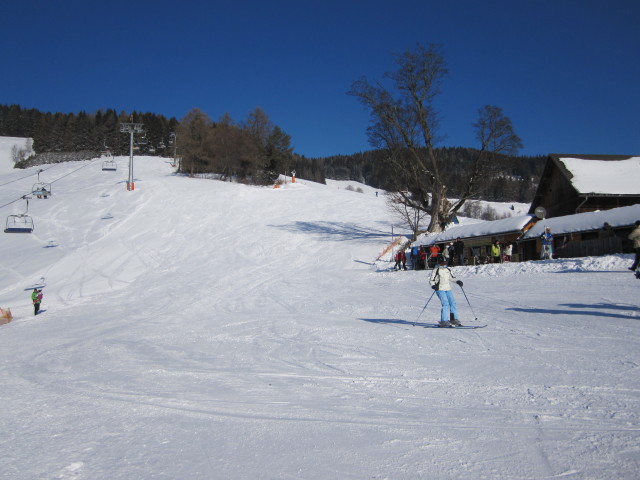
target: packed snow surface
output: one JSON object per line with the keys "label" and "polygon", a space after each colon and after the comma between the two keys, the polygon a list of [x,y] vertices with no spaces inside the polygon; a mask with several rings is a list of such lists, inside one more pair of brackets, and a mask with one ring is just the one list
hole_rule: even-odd
{"label": "packed snow surface", "polygon": [[[48,165],[40,177],[52,184],[52,197],[28,202],[35,229],[32,234],[1,234],[0,307],[11,308],[15,320],[0,327],[0,478],[16,480],[49,479],[127,480],[151,479],[636,479],[640,470],[640,282],[628,271],[631,255],[454,268],[465,288],[454,290],[463,324],[489,326],[478,330],[434,329],[440,308],[428,285],[427,271],[392,272],[391,253],[375,261],[391,242],[392,223],[383,196],[362,185],[363,193],[347,190],[348,183],[314,184],[303,180],[275,189],[176,176],[165,159],[134,157],[135,191],[125,190],[128,157],[116,157],[118,172],[102,172],[100,161]],[[36,168],[0,174],[2,215],[25,212],[25,200],[18,200],[35,183]],[[34,317],[30,300],[31,288],[44,285],[43,313]],[[395,234],[407,232],[395,224]]]}

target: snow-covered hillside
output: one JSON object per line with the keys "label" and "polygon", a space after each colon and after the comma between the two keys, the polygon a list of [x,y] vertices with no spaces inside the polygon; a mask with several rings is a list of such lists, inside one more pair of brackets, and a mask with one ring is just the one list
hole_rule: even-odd
{"label": "snow-covered hillside", "polygon": [[[0,478],[15,479],[383,479],[635,479],[640,465],[640,330],[639,281],[627,270],[632,257],[624,256],[455,268],[465,287],[455,291],[463,323],[489,325],[479,330],[432,329],[438,318],[438,301],[429,289],[426,272],[392,272],[390,263],[374,261],[391,241],[391,223],[383,198],[364,186],[361,194],[332,181],[326,186],[300,180],[277,190],[175,176],[165,159],[135,156],[135,191],[125,191],[128,158],[118,157],[118,172],[101,172],[100,161],[48,165],[40,178],[52,183],[53,197],[28,202],[35,225],[34,234],[1,234],[0,307],[11,309],[16,319],[0,328],[0,447]],[[11,202],[32,189],[36,169],[0,173],[0,206]],[[44,312],[34,318],[29,298],[32,287],[44,283]],[[2,216],[25,211],[22,199],[1,209]]]}
{"label": "snow-covered hillside", "polygon": [[34,154],[32,147],[33,142],[31,138],[11,137],[0,136],[0,174],[7,173],[11,171],[14,167],[14,160],[12,155],[14,148],[18,151],[23,150],[26,158]]}

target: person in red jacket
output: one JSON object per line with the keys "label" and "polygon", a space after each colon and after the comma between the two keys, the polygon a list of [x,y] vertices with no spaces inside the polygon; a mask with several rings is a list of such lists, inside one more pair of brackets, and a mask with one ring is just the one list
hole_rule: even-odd
{"label": "person in red jacket", "polygon": [[418,266],[420,270],[425,269],[426,269],[427,257],[427,253],[424,248],[425,247],[421,247],[419,253],[419,259]]}
{"label": "person in red jacket", "polygon": [[394,266],[394,271],[397,267],[398,271],[402,269],[407,270],[406,263],[406,254],[404,250],[400,250],[396,253],[395,258],[396,262]]}
{"label": "person in red jacket", "polygon": [[401,264],[400,251],[398,251],[395,256],[395,261],[394,270],[402,268],[400,266]]}
{"label": "person in red jacket", "polygon": [[437,262],[438,256],[441,250],[439,246],[436,244],[434,244],[429,247],[430,256],[429,257],[429,268],[434,268]]}

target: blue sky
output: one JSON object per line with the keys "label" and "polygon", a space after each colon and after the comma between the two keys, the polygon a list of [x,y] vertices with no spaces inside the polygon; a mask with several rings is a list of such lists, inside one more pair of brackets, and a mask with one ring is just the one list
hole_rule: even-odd
{"label": "blue sky", "polygon": [[54,112],[91,112],[101,109],[149,112],[180,118],[197,106],[215,120],[227,112],[241,123],[254,108],[261,107],[275,123],[291,135],[295,151],[308,157],[349,154],[370,149],[366,137],[369,115],[354,97],[346,95],[352,82],[363,76],[373,81],[394,68],[391,53],[433,43],[441,45],[450,73],[436,102],[442,119],[439,146],[477,146],[472,125],[480,107],[489,104],[501,107],[524,142],[520,154],[579,153],[640,154],[640,0],[440,0],[242,1],[152,1],[2,0],[0,103]]}

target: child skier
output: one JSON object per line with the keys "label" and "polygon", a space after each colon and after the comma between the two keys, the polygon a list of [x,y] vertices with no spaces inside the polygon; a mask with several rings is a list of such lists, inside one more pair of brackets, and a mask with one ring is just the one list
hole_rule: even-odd
{"label": "child skier", "polygon": [[540,236],[542,244],[541,253],[540,259],[553,259],[553,238],[550,227],[546,227],[544,232]]}
{"label": "child skier", "polygon": [[38,290],[36,287],[32,293],[31,297],[33,305],[34,305],[34,315],[37,315],[39,312],[41,302],[43,297],[42,290]]}
{"label": "child skier", "polygon": [[441,318],[438,327],[449,327],[462,326],[459,320],[455,300],[451,288],[451,281],[455,279],[455,283],[462,287],[464,283],[460,280],[456,280],[450,268],[446,266],[446,259],[442,256],[438,256],[438,260],[437,265],[434,269],[430,277],[431,288],[435,290],[438,297],[441,302]]}

